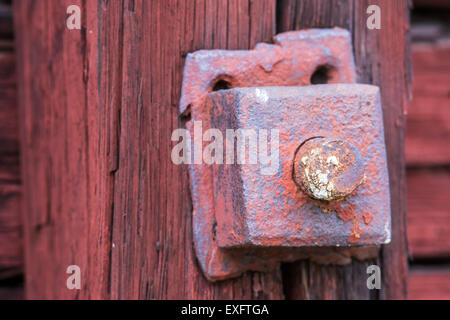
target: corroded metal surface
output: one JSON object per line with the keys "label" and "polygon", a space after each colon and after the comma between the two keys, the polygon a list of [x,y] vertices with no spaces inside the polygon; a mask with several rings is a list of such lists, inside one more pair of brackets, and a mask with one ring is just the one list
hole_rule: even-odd
{"label": "corroded metal surface", "polygon": [[296,182],[303,191],[311,197],[320,200],[342,200],[346,197],[351,195],[359,185],[363,182],[364,174],[364,166],[362,157],[358,149],[350,143],[342,139],[320,138],[312,138],[302,144],[296,154],[294,162],[294,178]]}
{"label": "corroded metal surface", "polygon": [[316,70],[322,70],[326,72],[328,78],[327,83],[355,83],[356,77],[350,34],[347,30],[337,28],[331,29],[308,29],[283,33],[275,36],[273,40],[274,44],[261,43],[257,44],[254,50],[200,50],[187,55],[183,76],[182,91],[180,102],[180,113],[184,114],[190,105],[192,116],[200,114],[203,110],[204,101],[208,93],[212,91],[217,82],[222,81],[231,87],[286,86],[303,86],[311,84],[311,78]]}
{"label": "corroded metal surface", "polygon": [[[193,239],[199,263],[209,281],[237,276],[247,270],[269,270],[277,266],[280,261],[291,261],[302,258],[308,258],[321,263],[347,264],[354,257],[363,259],[376,254],[376,249],[353,247],[339,248],[335,245],[374,244],[388,242],[390,226],[386,167],[380,104],[377,89],[371,86],[361,87],[338,86],[332,90],[341,90],[340,95],[330,92],[327,85],[311,87],[303,92],[297,92],[298,86],[310,85],[316,70],[326,71],[326,83],[354,83],[356,78],[349,32],[338,28],[283,33],[276,36],[273,44],[258,44],[254,50],[247,51],[203,50],[187,55],[180,104],[180,113],[192,117],[185,125],[194,137],[194,124],[202,120],[203,132],[211,128],[256,128],[280,128],[280,168],[274,176],[262,176],[254,165],[210,165],[203,163],[189,165],[193,212]],[[322,201],[311,199],[300,190],[293,179],[294,155],[301,143],[314,135],[350,140],[362,152],[367,173],[373,180],[357,189],[357,195],[345,201]],[[210,94],[214,89],[239,87],[261,87],[257,88],[225,90]],[[297,86],[297,88],[264,88],[260,86]],[[378,194],[385,199],[377,201],[369,197]],[[362,210],[366,195],[368,200],[368,210]],[[344,105],[341,99],[349,95]],[[370,94],[362,93],[367,88]]]}
{"label": "corroded metal surface", "polygon": [[[331,84],[301,87],[277,87],[237,88],[208,94],[206,106],[210,111],[211,127],[220,129],[224,135],[227,129],[279,129],[279,167],[273,175],[265,175],[260,171],[265,167],[260,164],[225,164],[213,166],[213,204],[216,222],[216,242],[220,248],[233,248],[247,246],[285,246],[289,247],[310,246],[325,246],[372,245],[386,243],[390,238],[390,213],[388,180],[381,107],[378,87],[359,84]],[[334,154],[342,161],[355,168],[354,177],[349,177],[348,186],[345,182],[340,185],[344,194],[361,182],[363,166],[366,178],[363,185],[359,186],[353,194],[344,199],[332,201],[321,201],[312,199],[299,188],[293,178],[295,170],[295,152],[302,143],[316,136],[329,136],[330,140],[312,142],[311,146],[305,143],[306,149],[324,147],[324,142],[350,140],[355,148],[347,144],[341,149],[334,147],[322,152],[332,154],[336,148],[340,151]],[[360,152],[363,159],[350,159]],[[352,150],[346,155],[339,152]]]}

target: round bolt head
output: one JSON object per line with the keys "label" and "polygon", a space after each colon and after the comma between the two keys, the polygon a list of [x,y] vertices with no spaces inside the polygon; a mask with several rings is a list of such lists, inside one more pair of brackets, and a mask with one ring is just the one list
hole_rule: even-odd
{"label": "round bolt head", "polygon": [[310,139],[303,143],[296,152],[294,163],[294,179],[296,183],[306,194],[315,199],[322,200],[340,200],[348,196],[363,182],[364,176],[364,168],[362,156],[357,148],[346,140],[319,137]]}

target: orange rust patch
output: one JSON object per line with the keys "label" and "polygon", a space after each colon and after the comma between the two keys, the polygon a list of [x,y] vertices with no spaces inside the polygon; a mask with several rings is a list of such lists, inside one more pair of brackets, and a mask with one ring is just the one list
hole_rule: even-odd
{"label": "orange rust patch", "polygon": [[[311,200],[317,205],[321,208],[323,212],[329,212],[334,211],[339,218],[345,222],[353,222],[351,229],[352,233],[349,237],[349,242],[354,243],[358,242],[364,229],[360,227],[359,221],[356,212],[354,204],[349,204],[346,206],[342,206],[341,202],[337,201],[329,201],[328,203],[321,201],[315,200]],[[365,212],[364,211],[363,216],[364,221],[367,225],[373,218],[371,213]]]}
{"label": "orange rust patch", "polygon": [[343,204],[339,201],[330,201],[326,202],[317,200],[312,200],[315,204],[321,208],[323,212],[328,212],[332,211],[336,212],[337,216],[342,220],[345,222],[348,222],[353,220],[355,216],[355,207],[354,205],[349,203],[348,205],[344,206],[341,205]]}
{"label": "orange rust patch", "polygon": [[358,218],[355,216],[353,221],[353,225],[351,229],[352,232],[348,239],[348,241],[352,243],[358,243],[361,236],[362,229],[360,227]]}
{"label": "orange rust patch", "polygon": [[367,225],[368,224],[373,220],[373,217],[371,212],[366,212],[365,210],[362,215],[364,223]]}
{"label": "orange rust patch", "polygon": [[341,206],[337,209],[337,213],[338,217],[342,219],[345,222],[351,221],[355,216],[354,206],[353,205],[349,205],[345,207]]}
{"label": "orange rust patch", "polygon": [[[300,190],[295,183],[292,178],[293,163],[292,160],[286,157],[281,164],[283,168],[282,171],[283,177],[281,186],[284,188],[283,195],[286,199],[293,199],[296,203],[294,207],[299,208],[301,207],[308,201],[309,197]],[[288,139],[287,134],[280,132],[280,154],[295,154],[296,146],[289,145],[283,142]],[[287,200],[284,201],[287,202]]]}

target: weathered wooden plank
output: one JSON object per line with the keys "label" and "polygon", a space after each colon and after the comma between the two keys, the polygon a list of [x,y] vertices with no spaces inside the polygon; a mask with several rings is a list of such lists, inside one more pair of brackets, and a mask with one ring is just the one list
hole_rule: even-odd
{"label": "weathered wooden plank", "polygon": [[19,154],[18,113],[16,101],[15,72],[15,61],[13,53],[9,51],[5,52],[0,50],[0,245],[0,279],[4,279],[21,273],[23,264],[20,210],[20,187]]}
{"label": "weathered wooden plank", "polygon": [[[381,293],[381,298],[405,298],[407,293],[406,226],[405,162],[403,153],[405,118],[410,89],[409,87],[411,74],[407,35],[409,18],[407,1],[326,1],[322,0],[310,1],[280,0],[278,4],[277,32],[312,27],[328,27],[339,26],[352,31],[355,56],[359,82],[376,84],[381,87],[386,142],[387,146],[391,192],[392,230],[392,242],[381,250],[379,260],[375,262],[381,266],[383,283]],[[290,269],[289,274],[318,274],[317,278],[310,278],[310,287],[320,287],[325,278],[332,283],[338,283],[340,277],[349,278],[348,274],[352,274],[353,283],[349,287],[341,286],[325,287],[313,297],[319,298],[343,296],[342,292],[351,290],[350,287],[361,287],[367,278],[365,263],[354,262],[351,266],[345,268],[310,265],[306,272],[304,262],[298,262],[285,266]],[[366,29],[367,6],[377,4],[381,9],[381,30]],[[292,287],[285,290],[289,293],[288,298],[304,298],[301,288],[292,281]],[[358,292],[357,297],[361,299],[372,297],[368,289]]]}
{"label": "weathered wooden plank", "polygon": [[413,0],[414,7],[417,8],[450,8],[450,2],[449,2],[446,0]]}
{"label": "weathered wooden plank", "polygon": [[443,169],[410,169],[407,171],[408,207],[408,237],[409,247],[413,258],[446,258],[450,257],[450,210],[448,204],[448,191],[450,188],[450,171]]}
{"label": "weathered wooden plank", "polygon": [[409,288],[408,293],[411,300],[450,300],[450,268],[439,267],[437,268],[413,268],[409,274]]}
{"label": "weathered wooden plank", "polygon": [[[170,159],[172,130],[184,125],[177,112],[184,56],[188,52],[205,48],[250,48],[257,42],[269,40],[274,33],[275,2],[242,0],[218,1],[37,1],[15,1],[15,27],[18,37],[22,148],[25,207],[26,274],[27,296],[31,298],[227,298],[283,298],[280,271],[270,274],[248,273],[242,278],[214,284],[207,282],[197,266],[191,240],[191,208],[186,168],[173,165]],[[70,4],[81,4],[84,19],[82,31],[65,30],[65,9]],[[82,291],[69,291],[65,286],[67,266],[72,264],[81,266]]]}
{"label": "weathered wooden plank", "polygon": [[450,87],[450,44],[443,42],[441,43],[419,43],[412,46],[412,55],[414,72],[413,91],[413,98],[409,107],[406,134],[405,149],[407,164],[413,166],[450,165],[450,150],[449,146],[450,136],[450,97],[449,93]]}
{"label": "weathered wooden plank", "polygon": [[[103,139],[105,129],[100,126],[106,106],[99,105],[97,91],[97,2],[86,1],[82,7],[84,29],[80,31],[67,31],[65,22],[67,6],[71,4],[81,5],[82,1],[14,1],[16,43],[17,44],[21,134],[21,151],[24,198],[23,212],[26,265],[26,293],[29,298],[98,298],[107,296],[109,276],[109,251],[110,245],[108,213],[102,205],[108,198],[110,176],[102,161],[106,148]],[[74,264],[80,266],[83,288],[79,291],[66,289],[67,267]]]}
{"label": "weathered wooden plank", "polygon": [[18,110],[16,100],[15,67],[15,61],[13,52],[0,52],[0,169],[0,181],[13,181],[17,182],[19,179],[19,143],[18,120]]}
{"label": "weathered wooden plank", "polygon": [[[170,159],[171,146],[169,142],[172,131],[184,125],[176,113],[182,77],[183,54],[202,48],[234,48],[247,49],[257,42],[271,39],[273,30],[274,2],[233,1],[159,2],[135,1],[131,9],[126,2],[123,10],[123,69],[117,168],[114,181],[114,199],[112,269],[111,293],[113,298],[219,298],[230,299],[267,297],[282,298],[280,275],[249,273],[239,279],[213,284],[208,283],[199,270],[192,247],[191,228],[191,209],[186,168],[174,166]],[[238,27],[232,26],[234,21],[239,21]]]}
{"label": "weathered wooden plank", "polygon": [[20,208],[20,186],[16,183],[9,182],[11,183],[0,182],[0,256],[0,279],[2,279],[21,274],[23,261],[22,256],[22,243],[20,217],[19,218]]}
{"label": "weathered wooden plank", "polygon": [[11,5],[11,1],[9,0],[0,0],[0,39],[12,39],[13,31],[12,14]]}
{"label": "weathered wooden plank", "polygon": [[353,261],[348,265],[343,266],[319,265],[310,261],[300,261],[293,263],[283,265],[283,274],[285,295],[287,299],[322,299],[326,300],[345,299],[354,299],[358,300],[363,299],[374,299],[378,298],[378,291],[368,291],[366,283],[367,275],[366,270],[368,266],[377,262],[371,259],[363,262]]}
{"label": "weathered wooden plank", "polygon": [[21,286],[9,287],[11,286],[8,286],[4,287],[0,287],[0,300],[20,300],[24,299],[24,291],[22,287]]}

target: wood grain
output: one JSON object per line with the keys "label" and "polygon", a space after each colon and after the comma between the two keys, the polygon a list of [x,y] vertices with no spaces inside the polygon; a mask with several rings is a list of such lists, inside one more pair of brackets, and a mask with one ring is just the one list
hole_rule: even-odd
{"label": "wood grain", "polygon": [[379,299],[378,290],[368,290],[366,285],[367,275],[366,270],[368,266],[377,263],[377,261],[370,259],[363,262],[353,261],[348,265],[343,266],[321,265],[305,260],[283,265],[284,289],[286,298],[292,300],[300,299],[313,300],[321,299],[322,300],[346,300]]}
{"label": "wood grain", "polygon": [[[358,77],[358,82],[375,84],[381,87],[385,132],[388,160],[391,192],[392,242],[381,249],[377,264],[381,266],[383,284],[379,297],[390,299],[398,299],[405,298],[407,294],[407,274],[406,209],[404,138],[405,119],[410,90],[411,73],[408,40],[409,5],[407,1],[335,1],[305,1],[283,0],[278,2],[279,6],[277,25],[278,32],[294,29],[338,26],[351,30],[353,34],[353,41]],[[340,277],[349,278],[348,274],[352,274],[353,285],[358,288],[367,278],[365,263],[356,262],[347,268],[331,267],[332,271],[327,267],[310,264],[308,273],[323,275],[312,278],[310,286],[323,289],[314,297],[321,298],[340,295],[333,290],[347,291],[351,289],[345,287],[323,286],[322,281],[338,284]],[[372,4],[378,5],[381,10],[381,30],[367,30],[366,25],[366,8]],[[304,298],[301,288],[294,282],[287,281],[294,287],[286,289],[288,298]],[[290,269],[289,274],[305,274],[304,262],[298,262],[285,266]],[[361,298],[370,298],[370,292],[366,289],[356,295]]]}
{"label": "wood grain", "polygon": [[[105,166],[106,149],[104,139],[108,127],[100,125],[104,119],[106,106],[99,103],[96,60],[98,56],[97,43],[97,2],[87,1],[82,7],[84,28],[80,31],[67,31],[65,23],[67,5],[72,4],[82,5],[81,1],[14,1],[16,43],[17,47],[21,134],[21,151],[24,198],[23,213],[26,272],[26,293],[29,298],[61,299],[82,298],[100,298],[107,297],[109,279],[110,227],[110,213],[104,206],[109,198],[111,179],[109,171]],[[80,266],[83,290],[71,290],[66,288],[67,267],[74,264]]]}
{"label": "wood grain", "polygon": [[[125,3],[123,14],[122,92],[120,114],[120,129],[117,147],[118,161],[114,177],[114,204],[112,237],[113,247],[111,260],[111,298],[147,298],[172,299],[176,298],[231,299],[262,297],[282,298],[280,273],[273,275],[250,273],[239,279],[213,284],[208,283],[199,270],[192,247],[190,198],[186,168],[173,165],[170,158],[171,146],[169,142],[172,131],[184,125],[177,114],[184,53],[204,48],[249,48],[253,43],[270,39],[274,31],[272,27],[274,8],[274,2],[231,1],[161,2],[135,1],[132,9]],[[236,28],[229,28],[236,13],[241,24]]]}
{"label": "wood grain", "polygon": [[[419,9],[418,16],[423,18],[423,22],[415,26],[413,34],[412,56],[414,72],[413,91],[413,97],[408,113],[405,150],[408,167],[407,173],[408,197],[408,240],[411,253],[411,269],[409,277],[409,298],[414,299],[449,299],[449,278],[448,266],[444,264],[450,256],[450,211],[448,207],[448,198],[446,190],[450,187],[450,173],[449,169],[450,157],[448,142],[450,135],[450,128],[448,124],[450,120],[450,83],[449,70],[450,46],[445,39],[445,26],[438,16],[445,11],[434,11],[431,16],[424,13],[421,17]],[[422,4],[430,6],[433,2]]]}
{"label": "wood grain", "polygon": [[20,274],[23,270],[22,241],[20,210],[21,189],[20,188],[19,151],[18,112],[16,100],[15,65],[15,59],[13,51],[0,48],[0,279],[3,279]]}
{"label": "wood grain", "polygon": [[[206,281],[196,263],[191,236],[191,208],[187,171],[185,167],[173,165],[170,159],[172,129],[184,126],[177,112],[184,56],[194,50],[211,48],[248,49],[258,42],[269,40],[274,33],[275,3],[243,0],[217,1],[40,1],[24,1],[15,2],[15,29],[18,35],[22,136],[22,152],[25,206],[26,278],[27,297],[32,298],[77,298],[150,299],[199,298],[203,299],[282,298],[281,274],[278,270],[272,274],[249,273],[239,279],[213,284]],[[72,3],[81,5],[84,18],[82,31],[65,30],[65,8]],[[65,289],[66,267],[74,263],[81,267],[82,290],[75,292]]]}
{"label": "wood grain", "polygon": [[16,99],[15,57],[13,50],[12,32],[13,28],[12,19],[12,12],[9,0],[0,0],[0,300],[23,299],[23,288],[20,280],[23,268],[22,238],[20,212],[21,190],[20,186],[19,153],[18,110]]}

